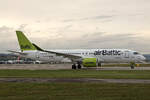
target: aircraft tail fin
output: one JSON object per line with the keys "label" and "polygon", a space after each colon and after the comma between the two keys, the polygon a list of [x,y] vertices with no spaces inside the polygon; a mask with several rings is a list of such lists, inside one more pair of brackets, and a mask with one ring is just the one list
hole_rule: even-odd
{"label": "aircraft tail fin", "polygon": [[16,31],[16,33],[20,47],[21,51],[26,51],[37,50],[37,49],[28,39],[23,33],[24,32],[18,31]]}

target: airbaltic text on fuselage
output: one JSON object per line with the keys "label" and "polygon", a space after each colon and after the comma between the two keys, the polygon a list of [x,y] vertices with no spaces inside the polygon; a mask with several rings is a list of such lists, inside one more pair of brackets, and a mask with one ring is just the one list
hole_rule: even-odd
{"label": "airbaltic text on fuselage", "polygon": [[94,52],[94,55],[121,55],[121,51],[119,50],[98,50]]}

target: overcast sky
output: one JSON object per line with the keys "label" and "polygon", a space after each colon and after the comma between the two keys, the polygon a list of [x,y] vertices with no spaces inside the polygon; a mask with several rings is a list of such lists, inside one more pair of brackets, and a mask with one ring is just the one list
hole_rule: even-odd
{"label": "overcast sky", "polygon": [[47,49],[64,49],[95,48],[123,48],[135,50],[144,53],[150,53],[150,0],[0,0],[0,52],[4,52],[7,50],[19,50],[19,48],[15,32],[15,30],[19,30],[23,31],[30,40],[41,47]]}

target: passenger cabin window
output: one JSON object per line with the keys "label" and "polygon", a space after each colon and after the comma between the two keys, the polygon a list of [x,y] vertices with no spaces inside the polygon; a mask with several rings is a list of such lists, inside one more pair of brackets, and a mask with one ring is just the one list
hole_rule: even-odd
{"label": "passenger cabin window", "polygon": [[136,55],[140,54],[137,52],[132,53],[135,55]]}

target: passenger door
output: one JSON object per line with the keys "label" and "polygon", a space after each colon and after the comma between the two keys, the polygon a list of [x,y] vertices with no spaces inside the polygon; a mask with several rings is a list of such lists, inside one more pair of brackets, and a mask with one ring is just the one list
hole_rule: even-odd
{"label": "passenger door", "polygon": [[129,58],[130,56],[129,55],[129,51],[125,51],[124,56],[124,58]]}

